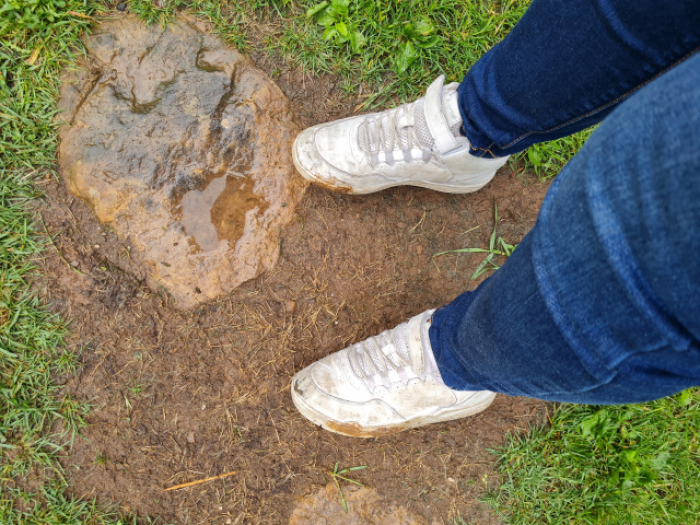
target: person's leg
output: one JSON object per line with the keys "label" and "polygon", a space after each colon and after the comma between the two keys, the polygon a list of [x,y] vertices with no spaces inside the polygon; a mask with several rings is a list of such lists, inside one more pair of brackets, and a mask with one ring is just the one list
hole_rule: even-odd
{"label": "person's leg", "polygon": [[476,156],[499,157],[521,151],[533,144],[566,136],[602,121],[613,109],[638,89],[700,50],[700,7],[697,0],[660,1],[646,0],[582,0],[578,1],[534,0],[522,18],[504,40],[483,56],[468,72],[458,90],[464,131]]}
{"label": "person's leg", "polygon": [[639,91],[612,114],[551,185],[535,226],[500,270],[473,292],[466,293],[434,314],[430,310],[395,328],[330,355],[299,372],[292,381],[292,400],[303,415],[331,431],[358,436],[372,436],[471,415],[487,408],[496,392],[553,400],[597,404],[638,402],[662,397],[700,383],[700,88],[700,58],[698,54]]}
{"label": "person's leg", "polygon": [[521,20],[503,41],[488,52],[470,69],[461,85],[442,86],[442,76],[427,89],[426,96],[415,102],[382,112],[345,119],[304,129],[293,145],[293,160],[301,176],[329,190],[363,195],[399,185],[413,185],[451,193],[475,192],[489,182],[511,153],[522,151],[531,144],[565,136],[599,122],[623,100],[650,81],[694,54],[700,46],[700,11],[696,0],[679,0],[672,2],[605,0],[534,0]]}
{"label": "person's leg", "polygon": [[435,314],[430,331],[431,345],[445,384],[457,389],[486,390],[558,401],[599,404],[631,403],[659,398],[700,383],[700,55],[695,56],[647,86],[619,107],[602,125],[551,185],[535,226],[502,268],[475,290],[464,294]]}

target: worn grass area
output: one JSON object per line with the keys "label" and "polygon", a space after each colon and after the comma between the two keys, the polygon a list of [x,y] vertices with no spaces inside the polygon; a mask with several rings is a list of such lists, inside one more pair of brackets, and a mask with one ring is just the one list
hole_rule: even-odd
{"label": "worn grass area", "polygon": [[[64,494],[65,484],[58,482],[48,483],[38,491],[27,492],[17,489],[9,489],[0,496],[0,522],[4,524],[47,525],[136,525],[138,519],[134,516],[128,517],[121,516],[117,511],[108,509],[94,501],[86,501],[69,497]],[[145,517],[145,523],[152,523],[149,519]]]}
{"label": "worn grass area", "polygon": [[0,102],[0,241],[0,348],[2,362],[0,377],[3,395],[0,399],[0,446],[2,450],[1,478],[3,482],[27,472],[38,464],[50,466],[65,437],[46,433],[60,420],[66,433],[74,432],[82,425],[81,415],[86,409],[64,395],[52,384],[51,375],[71,372],[75,365],[75,357],[65,352],[60,344],[66,328],[60,319],[45,312],[28,288],[34,269],[29,261],[44,247],[35,233],[36,223],[27,209],[27,203],[39,195],[34,183],[39,176],[52,176],[55,160],[56,136],[53,122],[57,97],[58,71],[71,57],[68,47],[86,27],[86,18],[65,14],[65,9],[90,15],[95,10],[92,5],[74,0],[59,8],[58,3],[44,2],[22,9],[13,9],[13,4],[6,4],[0,16]]}
{"label": "worn grass area", "polygon": [[31,214],[27,204],[40,196],[36,183],[40,178],[54,175],[57,136],[54,123],[59,71],[80,49],[78,36],[86,30],[99,5],[89,0],[35,0],[0,3],[0,390],[0,487],[0,523],[54,524],[115,524],[126,523],[114,513],[88,502],[72,500],[62,494],[67,485],[56,459],[70,444],[73,436],[81,427],[88,407],[62,392],[54,379],[75,370],[78,359],[61,344],[67,328],[61,319],[47,312],[30,290],[35,270],[30,261],[46,247],[41,234],[42,221]]}
{"label": "worn grass area", "polygon": [[700,512],[700,390],[695,389],[649,404],[613,407],[594,407],[563,405],[556,409],[550,427],[534,430],[524,437],[510,436],[505,446],[499,451],[503,484],[498,492],[489,495],[487,499],[509,524],[559,523],[576,524],[610,524],[697,523]]}

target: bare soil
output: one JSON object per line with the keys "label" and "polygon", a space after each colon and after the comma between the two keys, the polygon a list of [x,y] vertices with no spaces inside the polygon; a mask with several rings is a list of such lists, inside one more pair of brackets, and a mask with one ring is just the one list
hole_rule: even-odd
{"label": "bare soil", "polygon": [[[464,247],[486,247],[493,227],[494,200],[499,208],[498,232],[509,242],[517,244],[533,225],[547,186],[528,173],[515,175],[507,165],[483,191],[461,197],[406,187],[363,197],[347,196],[312,187],[296,211],[296,221],[280,232],[278,265],[217,302],[187,313],[175,311],[167,294],[153,294],[134,270],[129,245],[102,227],[88,207],[53,179],[42,185],[48,196],[39,209],[54,241],[42,260],[46,277],[36,285],[53,309],[72,321],[69,345],[80,352],[82,366],[76,378],[60,378],[68,392],[95,405],[83,434],[62,463],[71,474],[76,495],[120,502],[124,509],[177,524],[287,524],[297,504],[326,487],[332,467],[369,466],[351,476],[376,492],[382,505],[402,507],[432,522],[451,524],[456,516],[481,524],[500,523],[477,498],[499,482],[489,450],[500,445],[506,433],[523,431],[547,412],[543,402],[499,395],[491,408],[475,417],[374,439],[353,439],[324,431],[301,418],[292,405],[288,387],[295,372],[323,356],[397,324],[422,311],[446,303],[479,283],[469,278],[484,255],[466,254],[433,257],[437,252]],[[280,72],[276,79],[293,104],[298,124],[303,127],[352,114],[360,100],[343,97],[333,76],[314,79],[261,55],[253,55],[261,69]],[[166,487],[232,471],[233,476],[166,493]]]}

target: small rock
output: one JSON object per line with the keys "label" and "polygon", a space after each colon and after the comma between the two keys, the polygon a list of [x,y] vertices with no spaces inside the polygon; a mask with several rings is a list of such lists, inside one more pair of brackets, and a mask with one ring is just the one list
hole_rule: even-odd
{"label": "small rock", "polygon": [[117,10],[121,12],[125,11],[126,7],[126,4],[124,3],[121,3],[117,4]]}
{"label": "small rock", "polygon": [[203,404],[201,408],[202,411],[203,409],[203,411],[207,409],[205,408],[207,408],[205,404]]}
{"label": "small rock", "polygon": [[195,437],[193,432],[191,430],[187,435],[187,441],[192,444],[195,443]]}
{"label": "small rock", "polygon": [[218,507],[219,512],[220,511],[224,510],[223,509],[223,508],[220,504]]}
{"label": "small rock", "polygon": [[99,244],[95,244],[94,247],[95,249],[99,249],[100,247],[100,245]]}
{"label": "small rock", "polygon": [[343,487],[343,500],[335,486],[330,485],[301,501],[293,511],[289,521],[289,525],[305,525],[322,523],[328,525],[347,525],[351,524],[374,525],[428,525],[428,521],[421,516],[410,511],[405,507],[386,502],[381,497],[375,490],[357,487]]}
{"label": "small rock", "polygon": [[230,525],[232,522],[233,521],[229,518],[230,519],[227,519],[225,523],[227,524],[225,525]]}
{"label": "small rock", "polygon": [[79,262],[76,260],[75,260],[71,262],[71,266],[75,267],[76,268],[79,266]]}
{"label": "small rock", "polygon": [[291,301],[284,301],[284,307],[285,313],[289,314],[293,314],[296,310],[296,303],[297,302],[289,300]]}
{"label": "small rock", "polygon": [[355,219],[358,220],[360,219],[360,214],[358,213],[355,214]]}
{"label": "small rock", "polygon": [[418,255],[421,255],[423,251],[423,247],[422,245],[418,245],[416,251]]}

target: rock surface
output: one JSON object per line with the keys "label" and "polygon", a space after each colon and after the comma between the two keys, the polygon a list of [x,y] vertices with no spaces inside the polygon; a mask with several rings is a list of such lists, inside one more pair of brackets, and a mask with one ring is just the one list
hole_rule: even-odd
{"label": "rock surface", "polygon": [[[428,525],[428,520],[402,507],[384,502],[375,490],[356,486],[348,486],[343,488],[343,496],[347,505],[347,513],[344,507],[338,490],[333,484],[329,484],[324,488],[305,499],[294,509],[288,525],[390,525]],[[435,519],[431,525],[438,525]]]}
{"label": "rock surface", "polygon": [[141,264],[152,288],[166,288],[178,308],[188,309],[226,293],[274,265],[279,257],[279,229],[290,221],[307,185],[293,169],[290,146],[298,130],[293,122],[288,100],[271,80],[244,57],[205,32],[193,19],[180,17],[164,31],[156,24],[148,27],[131,15],[103,22],[86,41],[91,54],[81,68],[65,73],[60,103],[62,125],[59,157],[62,175],[70,191],[88,203],[99,220],[113,228],[122,239],[128,239],[135,248],[130,255]]}

